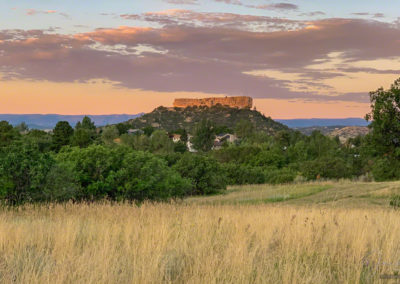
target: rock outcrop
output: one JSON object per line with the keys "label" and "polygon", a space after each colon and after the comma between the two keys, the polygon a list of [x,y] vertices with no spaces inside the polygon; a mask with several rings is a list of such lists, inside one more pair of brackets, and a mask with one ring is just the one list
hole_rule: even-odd
{"label": "rock outcrop", "polygon": [[182,108],[197,106],[204,106],[211,107],[219,104],[223,106],[227,106],[232,108],[247,109],[251,109],[253,104],[253,100],[251,97],[241,96],[236,97],[217,97],[198,99],[187,99],[181,98],[175,99],[173,106],[175,107]]}

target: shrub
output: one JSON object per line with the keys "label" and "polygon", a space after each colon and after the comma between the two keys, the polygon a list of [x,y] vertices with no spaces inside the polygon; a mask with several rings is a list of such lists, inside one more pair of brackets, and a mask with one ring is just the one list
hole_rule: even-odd
{"label": "shrub", "polygon": [[341,158],[335,157],[324,157],[311,161],[307,161],[302,164],[300,169],[303,176],[310,180],[314,180],[320,178],[328,178],[332,179],[347,178],[351,178],[351,169],[346,163],[346,161]]}
{"label": "shrub", "polygon": [[192,195],[197,194],[203,195],[215,193],[221,190],[226,189],[226,185],[227,179],[224,171],[216,160],[208,157],[196,154],[188,153],[183,154],[181,159],[177,162],[173,168],[180,173],[182,177],[187,178],[191,180],[193,186]]}
{"label": "shrub", "polygon": [[73,148],[66,148],[58,155],[57,159],[59,163],[65,163],[70,165],[75,177],[79,184],[80,190],[77,198],[83,200],[93,200],[105,198],[109,198],[113,200],[119,200],[124,199],[141,201],[146,199],[157,200],[165,200],[171,198],[182,197],[188,193],[191,189],[191,182],[182,178],[179,174],[168,167],[166,161],[150,153],[135,151],[125,147],[116,147],[112,148],[98,145],[92,145],[85,149]]}
{"label": "shrub", "polygon": [[265,182],[265,176],[263,168],[259,167],[252,167],[247,165],[243,165],[232,163],[225,164],[221,164],[226,173],[227,177],[228,184],[232,185],[253,184],[261,184]]}
{"label": "shrub", "polygon": [[293,182],[298,174],[296,172],[288,168],[284,168],[282,169],[269,169],[265,171],[265,181],[266,183],[275,184],[279,184]]}
{"label": "shrub", "polygon": [[400,165],[399,161],[385,157],[375,160],[374,163],[372,167],[372,174],[375,180],[377,181],[381,181],[394,180],[399,178],[400,176],[399,169]]}
{"label": "shrub", "polygon": [[37,145],[30,143],[15,142],[9,146],[2,149],[0,149],[0,198],[13,205],[22,203],[28,201],[34,201],[42,199],[41,192],[46,181],[47,175],[54,163],[54,161],[49,154],[45,154],[40,152]]}

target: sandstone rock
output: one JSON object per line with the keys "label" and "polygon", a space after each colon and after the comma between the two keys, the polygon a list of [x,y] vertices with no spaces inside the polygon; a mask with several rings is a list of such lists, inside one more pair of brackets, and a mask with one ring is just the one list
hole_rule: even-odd
{"label": "sandstone rock", "polygon": [[253,104],[253,100],[251,97],[240,96],[236,97],[216,97],[200,99],[175,99],[174,103],[174,107],[183,108],[197,106],[204,106],[211,107],[219,104],[233,108],[246,109],[244,108],[251,109]]}

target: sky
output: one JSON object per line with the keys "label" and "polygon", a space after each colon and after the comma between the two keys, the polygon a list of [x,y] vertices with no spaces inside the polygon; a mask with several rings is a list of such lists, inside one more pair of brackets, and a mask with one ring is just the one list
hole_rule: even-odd
{"label": "sky", "polygon": [[65,1],[53,0],[0,0],[0,113],[116,114],[120,113],[131,114],[150,111],[158,106],[172,106],[174,98],[199,98],[215,96],[252,96],[257,110],[274,119],[363,117],[370,110],[369,93],[381,87],[388,88],[400,75],[400,0],[338,0],[334,1],[322,0],[277,1],[263,0],[72,0]]}

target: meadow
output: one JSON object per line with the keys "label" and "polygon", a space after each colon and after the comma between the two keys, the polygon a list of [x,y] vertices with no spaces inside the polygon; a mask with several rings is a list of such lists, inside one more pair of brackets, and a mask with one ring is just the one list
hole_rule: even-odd
{"label": "meadow", "polygon": [[390,196],[400,192],[400,182],[371,183],[349,182],[317,182],[313,183],[274,186],[270,185],[236,186],[229,188],[226,194],[206,197],[196,197],[169,203],[145,203],[140,206],[124,203],[113,203],[29,205],[16,208],[1,208],[0,213],[0,283],[378,283],[386,283],[382,275],[396,276],[400,268],[400,212],[389,205]]}

